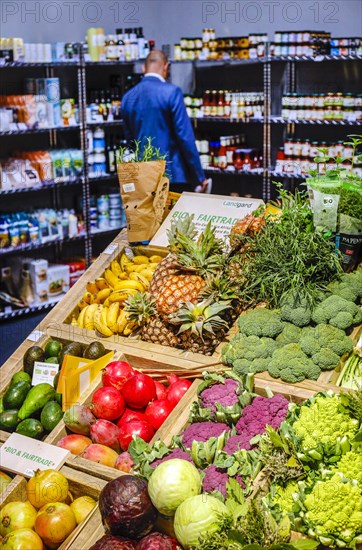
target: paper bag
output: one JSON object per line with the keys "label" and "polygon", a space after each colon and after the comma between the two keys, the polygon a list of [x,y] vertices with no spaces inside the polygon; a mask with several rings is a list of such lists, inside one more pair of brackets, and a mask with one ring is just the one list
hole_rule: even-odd
{"label": "paper bag", "polygon": [[155,160],[157,161],[139,162],[130,162],[117,165],[117,170],[121,194],[127,222],[128,240],[130,243],[150,241],[160,226],[161,225],[169,189],[169,180],[164,176],[166,164],[165,160]]}

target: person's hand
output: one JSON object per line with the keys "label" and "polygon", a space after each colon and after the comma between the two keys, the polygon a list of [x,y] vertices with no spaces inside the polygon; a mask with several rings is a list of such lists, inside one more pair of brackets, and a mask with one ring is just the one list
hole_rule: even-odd
{"label": "person's hand", "polygon": [[209,179],[206,179],[201,182],[199,186],[196,187],[195,192],[200,193],[206,193],[208,189],[209,183]]}

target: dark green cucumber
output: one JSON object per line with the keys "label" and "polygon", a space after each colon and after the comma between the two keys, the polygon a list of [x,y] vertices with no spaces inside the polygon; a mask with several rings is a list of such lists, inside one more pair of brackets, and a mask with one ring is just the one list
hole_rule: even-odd
{"label": "dark green cucumber", "polygon": [[19,423],[16,429],[16,433],[29,437],[37,439],[41,438],[44,432],[44,429],[41,423],[37,420],[32,418],[28,418]]}
{"label": "dark green cucumber", "polygon": [[26,398],[31,388],[31,383],[24,381],[20,381],[13,384],[12,383],[6,392],[3,397],[3,404],[5,410],[12,409],[19,409],[22,405]]}
{"label": "dark green cucumber", "polygon": [[50,384],[46,383],[41,383],[36,386],[32,387],[27,396],[19,412],[19,417],[21,421],[27,418],[44,407],[47,402],[54,400],[55,396],[55,390]]}
{"label": "dark green cucumber", "polygon": [[11,410],[3,411],[0,415],[0,430],[10,431],[10,432],[14,431],[19,423],[18,414],[19,411],[17,409],[13,409]]}
{"label": "dark green cucumber", "polygon": [[45,430],[49,431],[53,430],[62,419],[63,417],[63,412],[61,406],[55,401],[49,401],[43,408],[41,412],[40,420]]}

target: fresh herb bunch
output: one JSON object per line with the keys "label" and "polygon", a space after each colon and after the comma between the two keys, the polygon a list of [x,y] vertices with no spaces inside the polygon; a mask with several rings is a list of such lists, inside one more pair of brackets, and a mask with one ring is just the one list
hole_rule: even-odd
{"label": "fresh herb bunch", "polygon": [[135,163],[152,161],[157,160],[165,160],[167,155],[161,154],[160,149],[152,145],[152,138],[148,137],[144,146],[140,140],[135,140],[131,155],[128,147],[120,147],[119,149],[117,161],[119,163],[133,162]]}
{"label": "fresh herb bunch", "polygon": [[333,281],[338,279],[342,271],[340,258],[336,253],[334,243],[320,232],[314,229],[312,213],[309,207],[306,193],[297,191],[293,194],[283,189],[281,184],[276,183],[281,198],[282,213],[276,222],[272,217],[266,217],[265,224],[259,234],[252,237],[246,237],[247,245],[244,249],[243,255],[245,259],[241,282],[241,294],[246,304],[254,304],[264,300],[272,307],[279,307],[282,295],[291,293],[302,301],[306,300],[311,307],[317,303],[320,297],[320,291],[324,290],[326,285]]}

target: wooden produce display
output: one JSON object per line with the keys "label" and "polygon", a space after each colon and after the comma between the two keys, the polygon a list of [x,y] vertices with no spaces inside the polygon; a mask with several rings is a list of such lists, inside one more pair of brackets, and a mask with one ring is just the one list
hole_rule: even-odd
{"label": "wooden produce display", "polygon": [[[69,489],[74,499],[83,496],[88,496],[98,501],[101,491],[107,482],[86,472],[78,472],[67,465],[63,465],[59,471],[67,478],[69,485]],[[89,514],[74,530],[58,548],[58,550],[80,550],[87,547],[87,543],[84,540],[84,545],[79,545],[77,541],[79,536],[87,532],[87,525],[94,522],[93,517],[98,518],[99,514],[98,503]],[[0,500],[0,509],[10,502],[19,501],[25,502],[27,499],[27,495],[26,491],[27,481],[24,477],[17,475],[2,494]],[[123,472],[114,471],[113,478],[121,476]]]}

